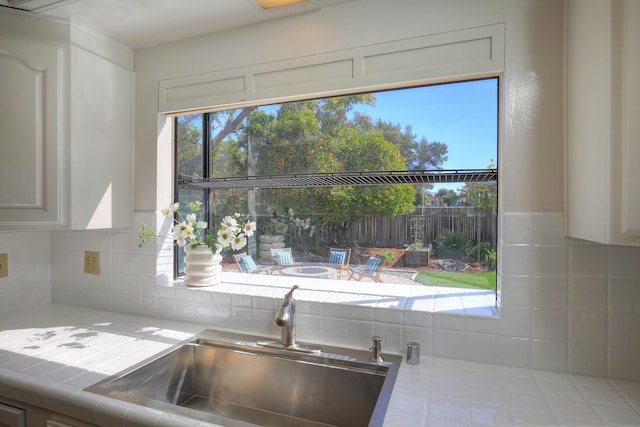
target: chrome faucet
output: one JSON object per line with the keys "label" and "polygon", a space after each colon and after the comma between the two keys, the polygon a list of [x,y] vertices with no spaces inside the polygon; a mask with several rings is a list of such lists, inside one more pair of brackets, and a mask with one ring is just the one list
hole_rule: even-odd
{"label": "chrome faucet", "polygon": [[290,291],[285,296],[282,304],[275,317],[275,324],[281,328],[281,341],[258,341],[257,344],[261,346],[284,349],[300,352],[309,353],[319,353],[322,351],[320,347],[300,344],[296,343],[296,321],[295,317],[296,307],[295,301],[293,298],[293,292],[300,287],[295,284]]}
{"label": "chrome faucet", "polygon": [[288,347],[295,346],[296,342],[295,325],[295,309],[296,311],[295,301],[293,298],[293,292],[300,287],[294,285],[290,291],[285,295],[283,303],[275,317],[275,324],[281,328],[281,342],[284,347]]}

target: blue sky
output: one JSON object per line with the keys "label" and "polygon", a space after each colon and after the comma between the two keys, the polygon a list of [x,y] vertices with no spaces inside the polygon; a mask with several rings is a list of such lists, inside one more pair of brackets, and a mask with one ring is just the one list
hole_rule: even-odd
{"label": "blue sky", "polygon": [[[404,126],[409,125],[419,141],[423,136],[430,142],[437,141],[448,145],[448,160],[441,165],[443,169],[484,169],[492,162],[497,166],[498,95],[497,86],[498,82],[497,78],[489,79],[451,83],[376,93],[376,106],[359,106],[354,109],[372,117],[375,121],[379,118],[384,121]],[[435,193],[441,188],[458,190],[464,183],[436,184],[431,191]]]}
{"label": "blue sky", "polygon": [[[424,136],[429,142],[438,141],[448,145],[448,159],[443,165],[443,169],[484,169],[492,162],[497,165],[497,124],[498,105],[497,78],[487,79],[435,85],[405,89],[376,92],[376,106],[358,105],[353,110],[372,116],[374,122],[378,119],[405,127],[410,124],[419,141]],[[261,107],[266,111],[275,113],[280,104]]]}
{"label": "blue sky", "polygon": [[[442,165],[443,169],[484,169],[492,162],[497,165],[497,124],[498,104],[497,78],[487,79],[435,85],[414,88],[376,92],[376,106],[357,105],[354,110],[371,116],[374,121],[378,119],[405,127],[410,124],[419,141],[423,136],[430,142],[437,141],[448,145],[448,160]],[[457,189],[463,184],[442,184],[435,187],[433,192],[442,187]],[[261,107],[266,111],[275,113],[279,105]]]}
{"label": "blue sky", "polygon": [[377,101],[374,107],[358,106],[356,110],[369,115],[375,120],[379,119],[403,126],[411,125],[418,138],[425,137],[429,142],[438,141],[448,145],[448,159],[443,165],[443,169],[477,169],[486,168],[492,160],[497,165],[497,79],[488,79],[381,92],[376,94]]}

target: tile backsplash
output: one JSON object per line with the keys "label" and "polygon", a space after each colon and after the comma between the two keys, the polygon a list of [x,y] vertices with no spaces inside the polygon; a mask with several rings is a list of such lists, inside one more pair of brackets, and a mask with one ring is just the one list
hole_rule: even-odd
{"label": "tile backsplash", "polygon": [[36,232],[0,232],[0,253],[8,254],[8,277],[0,277],[0,314],[16,311],[51,302],[52,277],[51,258],[51,233],[47,231],[38,231]]}
{"label": "tile backsplash", "polygon": [[[501,242],[499,250],[500,290],[500,317],[487,317],[428,311],[362,307],[348,304],[299,300],[300,339],[355,345],[373,333],[387,337],[385,350],[402,353],[407,341],[419,341],[425,355],[596,376],[640,380],[640,278],[640,248],[608,246],[565,238],[563,234],[563,215],[559,213],[531,214],[507,213],[500,216]],[[49,302],[76,305],[146,316],[182,320],[220,327],[272,334],[277,333],[271,325],[278,295],[245,295],[189,289],[171,283],[171,257],[161,250],[161,244],[137,248],[139,223],[156,223],[156,213],[136,213],[134,226],[126,230],[90,231],[0,232],[0,253],[9,253],[10,277],[0,279],[0,313],[4,314]],[[82,263],[84,250],[100,251],[101,275],[83,274]]]}

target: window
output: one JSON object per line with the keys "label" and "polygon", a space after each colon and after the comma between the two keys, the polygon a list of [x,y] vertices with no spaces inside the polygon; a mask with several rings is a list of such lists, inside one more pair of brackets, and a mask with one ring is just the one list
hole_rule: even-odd
{"label": "window", "polygon": [[[373,280],[392,285],[407,284],[496,290],[498,78],[485,79],[247,107],[176,117],[176,199],[184,209],[188,201],[202,200],[207,223],[214,226],[226,215],[239,212],[257,221],[258,231],[243,250],[265,267],[277,262],[270,250],[273,246],[290,248],[293,261],[309,266],[308,275],[331,278]],[[337,257],[335,249],[347,249],[348,264],[334,272],[329,263]],[[239,271],[229,252],[224,254],[224,271]],[[297,274],[284,268],[273,268],[273,274]],[[177,270],[181,275],[183,254],[179,251]],[[369,265],[377,255],[381,267]]]}

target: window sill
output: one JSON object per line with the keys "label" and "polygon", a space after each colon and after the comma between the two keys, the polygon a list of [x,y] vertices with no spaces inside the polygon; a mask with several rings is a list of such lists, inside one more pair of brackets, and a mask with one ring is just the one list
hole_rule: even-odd
{"label": "window sill", "polygon": [[[403,284],[396,284],[339,280],[305,278],[257,274],[244,274],[224,271],[222,284],[215,286],[189,289],[225,294],[279,299],[294,285],[300,286],[295,295],[297,301],[320,303],[355,305],[359,306],[438,313],[459,314],[469,316],[491,317],[495,318],[499,317],[495,291],[472,289],[437,287]],[[180,279],[168,285],[177,288],[185,288],[184,281]]]}

